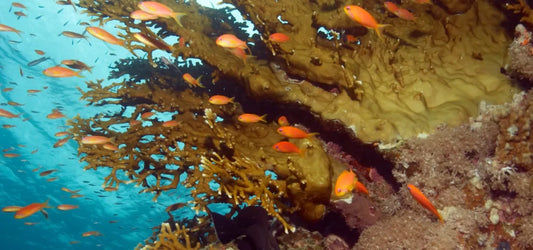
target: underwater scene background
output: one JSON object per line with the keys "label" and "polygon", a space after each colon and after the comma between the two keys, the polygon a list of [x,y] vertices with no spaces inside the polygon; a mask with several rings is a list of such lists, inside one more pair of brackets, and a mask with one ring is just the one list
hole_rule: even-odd
{"label": "underwater scene background", "polygon": [[454,0],[366,1],[351,0],[201,1],[79,0],[55,1],[0,1],[0,186],[0,235],[3,249],[330,249],[533,249],[533,138],[530,133],[533,116],[533,69],[532,12],[527,1]]}

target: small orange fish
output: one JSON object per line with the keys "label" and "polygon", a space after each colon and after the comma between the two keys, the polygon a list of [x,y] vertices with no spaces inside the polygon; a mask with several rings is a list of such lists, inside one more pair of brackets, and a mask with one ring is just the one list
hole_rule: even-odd
{"label": "small orange fish", "polygon": [[442,217],[435,207],[433,205],[427,198],[418,188],[411,184],[407,184],[407,186],[411,194],[416,201],[435,215],[436,215],[441,223],[445,223]]}
{"label": "small orange fish", "polygon": [[261,121],[266,123],[266,120],[264,119],[266,116],[266,114],[261,116],[254,114],[245,113],[238,116],[238,121],[245,123],[256,123],[260,121]]}
{"label": "small orange fish", "polygon": [[142,113],[140,117],[142,118],[140,119],[147,119],[154,115],[156,113],[150,111]]}
{"label": "small orange fish", "polygon": [[39,55],[43,55],[46,53],[44,51],[40,50],[35,50],[35,52]]}
{"label": "small orange fish", "polygon": [[384,5],[387,10],[392,13],[395,14],[398,9],[398,6],[394,3],[389,1],[385,1],[387,2],[384,2]]}
{"label": "small orange fish", "polygon": [[2,127],[6,129],[12,128],[16,126],[15,125],[5,124],[3,124]]}
{"label": "small orange fish", "polygon": [[70,210],[76,209],[79,208],[79,205],[72,205],[66,204],[62,204],[57,206],[57,209],[65,211]]}
{"label": "small orange fish", "polygon": [[134,33],[133,36],[136,39],[140,42],[150,47],[151,47],[167,51],[167,52],[171,52],[172,50],[172,46],[171,46],[164,41],[163,40],[154,38],[146,35],[142,33]]}
{"label": "small orange fish", "polygon": [[158,18],[158,16],[150,14],[144,11],[140,10],[134,10],[130,15],[130,16],[132,19],[144,21],[149,20],[154,20]]}
{"label": "small orange fish", "polygon": [[288,120],[285,116],[280,116],[277,121],[279,123],[277,124],[283,127],[284,126],[290,126],[290,124]]}
{"label": "small orange fish", "polygon": [[367,195],[367,196],[369,195],[369,191],[368,190],[360,181],[356,181],[354,185],[355,190],[361,193],[363,193]]}
{"label": "small orange fish", "polygon": [[273,145],[273,147],[272,147],[275,151],[285,153],[298,153],[302,156],[304,156],[304,150],[299,148],[298,146],[290,142],[286,141],[281,141]]}
{"label": "small orange fish", "polygon": [[63,131],[55,133],[55,135],[56,137],[60,137],[68,135],[70,135],[70,132],[66,131]]}
{"label": "small orange fish", "polygon": [[24,105],[13,101],[8,101],[8,103],[7,101],[8,105],[15,106],[22,106]]}
{"label": "small orange fish", "polygon": [[380,39],[382,39],[382,37],[380,29],[389,25],[385,24],[378,24],[377,22],[372,15],[362,8],[358,6],[354,5],[348,5],[344,7],[344,11],[348,16],[351,19],[357,22],[363,26],[369,29],[374,29]]}
{"label": "small orange fish", "polygon": [[93,236],[101,236],[102,234],[100,232],[96,231],[87,231],[89,232],[85,232],[81,235],[84,237]]}
{"label": "small orange fish", "polygon": [[18,34],[20,37],[20,34],[22,31],[16,29],[6,25],[0,24],[0,31],[14,32]]}
{"label": "small orange fish", "polygon": [[234,48],[232,49],[228,49],[232,54],[241,59],[245,62],[246,62],[249,55],[247,55],[244,49],[240,48]]}
{"label": "small orange fish", "polygon": [[120,149],[117,146],[110,143],[107,143],[103,145],[103,148],[109,150],[113,151],[117,151]]}
{"label": "small orange fish", "polygon": [[63,31],[61,34],[67,37],[72,38],[80,39],[82,38],[87,40],[87,37],[81,34],[75,32],[69,31]]}
{"label": "small orange fish", "polygon": [[50,182],[57,180],[59,178],[57,177],[53,177],[49,178],[45,181]]}
{"label": "small orange fish", "polygon": [[66,137],[68,138],[61,139],[56,142],[53,146],[55,148],[60,147],[62,146],[70,140],[70,137]]}
{"label": "small orange fish", "polygon": [[31,89],[30,89],[26,91],[29,93],[32,94],[34,93],[38,93],[42,91],[41,90]]}
{"label": "small orange fish", "polygon": [[167,6],[161,3],[160,3],[153,1],[143,1],[138,4],[139,9],[140,9],[145,12],[159,17],[168,18],[173,18],[180,27],[184,27],[183,26],[180,21],[182,17],[186,15],[186,13],[179,12],[175,12]]}
{"label": "small orange fish", "polygon": [[57,109],[52,110],[52,113],[48,114],[46,117],[49,119],[58,119],[66,117],[62,112]]}
{"label": "small orange fish", "polygon": [[19,115],[15,115],[12,113],[3,109],[0,109],[0,116],[2,117],[11,118],[15,118],[19,117]]}
{"label": "small orange fish", "polygon": [[357,178],[355,174],[352,170],[348,171],[349,170],[344,170],[339,176],[336,181],[335,188],[334,192],[337,197],[341,197],[350,192],[354,189]]}
{"label": "small orange fish", "polygon": [[111,141],[111,139],[107,137],[101,136],[86,136],[82,138],[81,142],[82,144],[86,144],[93,145],[110,143]]}
{"label": "small orange fish", "polygon": [[69,197],[74,198],[79,198],[84,196],[85,195],[77,194],[73,194]]}
{"label": "small orange fish", "polygon": [[15,212],[19,211],[22,207],[18,206],[5,206],[7,207],[3,207],[2,210],[4,212]]}
{"label": "small orange fish", "polygon": [[26,8],[23,4],[16,2],[12,2],[12,6],[20,8],[22,8],[26,9]]}
{"label": "small orange fish", "polygon": [[54,172],[58,171],[57,169],[53,169],[51,170],[47,170],[40,173],[39,176],[45,176],[49,175]]}
{"label": "small orange fish", "polygon": [[234,97],[230,98],[222,95],[213,95],[215,96],[211,96],[208,101],[212,104],[215,105],[224,105],[229,103],[233,103]]}
{"label": "small orange fish", "polygon": [[77,190],[71,190],[65,187],[62,187],[61,190],[72,194],[76,193],[80,191],[81,191],[81,189]]}
{"label": "small orange fish", "polygon": [[71,77],[75,76],[80,77],[84,77],[80,75],[80,71],[74,71],[68,68],[66,68],[59,66],[55,66],[45,69],[43,72],[44,75],[51,77],[61,78],[66,77]]}
{"label": "small orange fish", "polygon": [[21,154],[11,153],[5,153],[3,156],[7,158],[13,158],[21,156],[19,155]]}
{"label": "small orange fish", "polygon": [[171,128],[179,125],[181,123],[178,121],[174,120],[171,120],[163,122],[162,126],[167,128]]}
{"label": "small orange fish", "polygon": [[25,225],[29,225],[30,226],[35,225],[40,223],[37,222],[24,222]]}
{"label": "small orange fish", "polygon": [[346,42],[349,43],[358,43],[359,41],[360,40],[356,37],[352,35],[348,34],[345,37]]}
{"label": "small orange fish", "polygon": [[129,123],[130,127],[131,127],[141,124],[142,122],[138,120],[131,120]]}
{"label": "small orange fish", "polygon": [[290,40],[290,37],[282,33],[274,33],[269,36],[269,41],[277,43],[282,43],[286,42]]}
{"label": "small orange fish", "polygon": [[190,73],[185,73],[184,75],[183,73],[183,78],[187,83],[189,86],[194,87],[198,87],[205,88],[205,86],[201,84],[201,82],[200,81],[203,76],[203,75],[200,76],[196,79],[189,74]]}
{"label": "small orange fish", "polygon": [[401,8],[400,8],[396,10],[395,15],[402,19],[407,20],[408,20],[412,21],[416,19],[416,18],[412,13],[405,9]]}
{"label": "small orange fish", "polygon": [[104,190],[105,191],[109,192],[118,191],[118,188],[117,187],[107,186],[109,187],[105,187]]}
{"label": "small orange fish", "polygon": [[28,16],[24,13],[20,11],[16,11],[13,13],[17,16],[21,17],[25,17]]}
{"label": "small orange fish", "polygon": [[106,31],[98,27],[87,27],[86,30],[88,32],[95,37],[108,43],[118,45],[123,46],[124,42],[124,40],[119,39]]}
{"label": "small orange fish", "polygon": [[247,49],[249,52],[250,50],[247,45],[246,42],[239,39],[234,35],[232,34],[223,34],[216,39],[216,44],[221,47],[231,49],[236,48]]}
{"label": "small orange fish", "polygon": [[2,91],[4,92],[8,92],[14,89],[12,88],[8,88],[10,87],[6,88],[3,88]]}
{"label": "small orange fish", "polygon": [[308,133],[298,128],[291,126],[281,126],[283,127],[279,127],[277,130],[278,133],[289,138],[299,138],[297,139],[307,138],[310,136],[316,135],[318,133]]}
{"label": "small orange fish", "polygon": [[24,207],[23,207],[19,210],[18,210],[14,216],[15,219],[22,219],[30,216],[39,211],[45,211],[42,209],[47,208],[52,208],[52,207],[48,205],[48,200],[43,203],[33,203]]}

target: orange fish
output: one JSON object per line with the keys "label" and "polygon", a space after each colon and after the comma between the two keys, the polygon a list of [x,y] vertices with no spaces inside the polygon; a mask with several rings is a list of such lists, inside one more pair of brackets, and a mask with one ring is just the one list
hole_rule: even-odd
{"label": "orange fish", "polygon": [[396,10],[395,15],[402,19],[409,20],[411,21],[416,19],[416,18],[412,13],[405,9],[401,8],[400,8]]}
{"label": "orange fish", "polygon": [[14,14],[20,17],[25,17],[26,15],[26,14],[20,11],[15,11]]}
{"label": "orange fish", "polygon": [[84,196],[85,195],[77,194],[73,194],[69,197],[74,198],[79,198]]}
{"label": "orange fish", "polygon": [[57,206],[57,209],[65,211],[70,210],[76,209],[79,208],[79,205],[72,205],[66,204],[62,204]]}
{"label": "orange fish", "polygon": [[10,87],[6,88],[3,88],[2,91],[4,92],[8,92],[14,89],[12,88],[8,88]]}
{"label": "orange fish", "polygon": [[180,27],[184,27],[183,26],[180,21],[182,17],[186,15],[186,13],[179,12],[175,12],[167,6],[163,4],[153,1],[143,1],[138,4],[139,9],[140,9],[145,12],[159,17],[168,18],[173,18]]}
{"label": "orange fish", "polygon": [[216,39],[216,44],[221,47],[229,49],[239,48],[244,49],[250,50],[247,45],[246,42],[239,39],[234,35],[232,34],[223,34]]}
{"label": "orange fish", "polygon": [[35,225],[40,223],[37,222],[24,222],[25,225],[29,225],[30,226]]}
{"label": "orange fish", "polygon": [[165,42],[163,40],[154,38],[146,35],[142,33],[134,33],[133,36],[136,39],[140,42],[150,47],[151,47],[167,51],[167,52],[171,52],[172,50],[172,46],[171,46]]}
{"label": "orange fish", "polygon": [[68,135],[70,135],[70,133],[66,131],[63,131],[55,133],[56,138],[57,137],[60,137]]}
{"label": "orange fish", "polygon": [[290,40],[290,37],[282,33],[274,33],[269,36],[269,41],[277,43],[282,43],[286,42]]}
{"label": "orange fish", "polygon": [[20,37],[20,34],[22,31],[16,29],[6,25],[0,24],[0,31],[14,32],[18,34]]}
{"label": "orange fish", "polygon": [[57,109],[53,109],[51,113],[46,116],[49,119],[58,119],[66,117],[62,112]]}
{"label": "orange fish", "polygon": [[336,181],[335,188],[334,192],[337,197],[343,196],[353,190],[357,181],[357,178],[355,174],[352,170],[348,171],[349,170],[344,170],[339,176]]}
{"label": "orange fish", "polygon": [[106,31],[98,27],[87,27],[86,29],[90,34],[99,39],[109,43],[112,44],[123,46],[124,42],[124,40],[119,39],[114,36]]}
{"label": "orange fish", "polygon": [[148,111],[150,112],[146,112],[142,113],[140,117],[142,118],[140,119],[147,119],[154,115],[154,112]]}
{"label": "orange fish", "polygon": [[163,127],[170,128],[177,126],[181,123],[180,122],[175,120],[171,120],[164,122],[162,125]]}
{"label": "orange fish", "polygon": [[395,14],[398,9],[397,5],[394,3],[389,1],[385,1],[387,2],[384,2],[384,5],[387,10],[392,13]]}
{"label": "orange fish", "polygon": [[80,77],[84,77],[80,75],[80,71],[74,71],[68,68],[66,68],[59,66],[55,66],[45,69],[43,72],[44,75],[51,77],[61,78],[64,77],[71,77],[75,76]]}
{"label": "orange fish", "polygon": [[146,21],[147,20],[153,20],[158,18],[158,16],[150,14],[144,11],[140,10],[134,10],[130,15],[130,17],[136,20]]}
{"label": "orange fish", "polygon": [[372,15],[362,8],[358,6],[354,5],[348,5],[344,7],[344,11],[348,16],[351,19],[357,22],[363,26],[369,29],[374,29],[380,39],[382,39],[382,37],[380,29],[388,25],[386,24],[378,24],[377,22]]}
{"label": "orange fish", "polygon": [[79,192],[80,191],[81,191],[81,189],[79,190],[71,190],[65,187],[62,187],[61,190],[72,194],[75,193]]}
{"label": "orange fish", "polygon": [[290,142],[286,141],[281,141],[273,145],[273,147],[272,147],[275,151],[285,153],[298,153],[302,156],[304,156],[304,150],[299,148],[298,146]]}
{"label": "orange fish", "polygon": [[12,2],[12,6],[20,8],[22,8],[26,9],[26,8],[23,4],[16,2]]}
{"label": "orange fish", "polygon": [[129,123],[130,127],[131,127],[141,124],[142,122],[138,120],[131,120]]}
{"label": "orange fish", "polygon": [[260,121],[265,122],[266,124],[266,120],[264,119],[266,116],[266,114],[262,116],[259,116],[255,114],[244,113],[246,114],[241,114],[238,118],[239,121],[245,123],[256,123]]}
{"label": "orange fish", "polygon": [[31,94],[33,93],[37,93],[42,91],[41,90],[31,89],[27,90],[27,92]]}
{"label": "orange fish", "polygon": [[283,126],[290,126],[290,124],[288,120],[285,116],[280,116],[278,119],[278,125]]}
{"label": "orange fish", "polygon": [[222,95],[213,95],[215,96],[211,96],[208,101],[212,104],[215,105],[224,105],[229,103],[233,103],[234,97],[230,98]]}
{"label": "orange fish", "polygon": [[22,106],[24,105],[13,101],[8,101],[8,103],[7,101],[8,105],[15,106]]}
{"label": "orange fish", "polygon": [[12,113],[3,109],[0,109],[0,116],[3,117],[10,118],[14,118],[19,117],[19,115],[15,115]]}
{"label": "orange fish", "polygon": [[104,190],[105,191],[109,192],[118,191],[118,188],[117,187],[107,186],[109,187],[105,187]]}
{"label": "orange fish", "polygon": [[93,145],[110,143],[111,141],[111,139],[107,137],[101,136],[86,136],[82,138],[81,142],[82,144],[86,144]]}
{"label": "orange fish", "polygon": [[307,138],[310,136],[316,135],[318,133],[308,133],[298,128],[291,126],[281,126],[283,127],[279,127],[277,130],[278,133],[289,138],[296,138],[300,139],[303,138]]}
{"label": "orange fish", "polygon": [[21,154],[11,153],[5,153],[3,156],[7,158],[13,158],[21,156],[19,155]]}
{"label": "orange fish", "polygon": [[245,63],[249,55],[247,55],[244,49],[240,48],[232,48],[234,49],[229,49],[230,52],[237,57],[238,57],[244,61]]}
{"label": "orange fish", "polygon": [[44,51],[40,50],[35,50],[35,52],[39,55],[43,55],[46,53]]}
{"label": "orange fish", "polygon": [[7,207],[3,207],[2,210],[4,212],[15,212],[19,211],[22,207],[18,206],[5,206]]}
{"label": "orange fish", "polygon": [[53,178],[49,178],[45,181],[50,182],[54,181],[58,179],[58,177],[51,177]]}
{"label": "orange fish", "polygon": [[45,176],[49,175],[54,172],[58,171],[57,169],[53,169],[51,170],[47,170],[40,173],[39,176]]}
{"label": "orange fish", "polygon": [[6,129],[12,128],[16,126],[15,125],[5,124],[3,124],[2,127]]}
{"label": "orange fish", "polygon": [[120,149],[116,146],[110,143],[107,143],[103,145],[103,148],[108,150],[115,151],[119,150]]}
{"label": "orange fish", "polygon": [[357,181],[356,181],[354,185],[355,190],[361,193],[363,193],[367,195],[367,196],[369,195],[369,191],[368,190],[361,182]]}
{"label": "orange fish", "polygon": [[196,79],[189,74],[190,73],[186,73],[184,74],[183,75],[183,79],[187,82],[189,86],[194,87],[196,86],[197,87],[205,88],[201,83],[200,81],[203,76],[203,75],[200,76]]}
{"label": "orange fish", "polygon": [[40,211],[45,211],[42,209],[47,208],[52,208],[52,207],[48,205],[48,200],[43,203],[33,203],[24,207],[17,211],[14,217],[16,219],[22,219],[32,215],[37,212]]}
{"label": "orange fish", "polygon": [[70,137],[66,137],[68,138],[61,139],[56,142],[53,146],[55,148],[63,146],[64,144],[70,140]]}
{"label": "orange fish", "polygon": [[96,231],[87,231],[89,232],[85,232],[81,235],[84,237],[93,236],[101,236],[102,234],[100,232]]}
{"label": "orange fish", "polygon": [[443,223],[444,221],[442,217],[435,207],[433,205],[427,198],[418,188],[411,184],[407,184],[407,186],[410,192],[413,197],[417,202],[437,216],[440,222]]}

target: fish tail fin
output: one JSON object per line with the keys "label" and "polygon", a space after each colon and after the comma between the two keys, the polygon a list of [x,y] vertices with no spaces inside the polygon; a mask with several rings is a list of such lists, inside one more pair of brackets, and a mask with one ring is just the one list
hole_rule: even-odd
{"label": "fish tail fin", "polygon": [[265,122],[266,124],[267,121],[265,119],[267,115],[268,114],[265,114],[260,117],[260,121]]}
{"label": "fish tail fin", "polygon": [[90,73],[92,73],[92,68],[94,68],[94,66],[90,67],[87,67],[87,71]]}
{"label": "fish tail fin", "polygon": [[231,97],[229,100],[230,103],[234,103],[234,101],[235,97]]}
{"label": "fish tail fin", "polygon": [[80,75],[81,71],[82,70],[78,71],[74,71],[76,72],[75,75],[75,76],[83,78],[85,76]]}
{"label": "fish tail fin", "polygon": [[357,181],[355,183],[355,188],[358,192],[363,193],[368,196],[369,196],[369,192],[368,190],[361,182]]}
{"label": "fish tail fin", "polygon": [[205,88],[205,86],[200,82],[203,77],[203,75],[200,75],[196,80],[196,81],[198,85],[198,87]]}
{"label": "fish tail fin", "polygon": [[48,204],[49,200],[49,197],[43,204],[43,208],[54,208]]}
{"label": "fish tail fin", "polygon": [[308,133],[308,137],[314,137],[320,134],[318,132],[314,132],[312,133]]}
{"label": "fish tail fin", "polygon": [[381,30],[386,27],[391,25],[387,24],[378,24],[376,28],[375,27],[375,31],[380,39],[383,40],[383,38]]}
{"label": "fish tail fin", "polygon": [[22,31],[18,30],[15,29],[14,31],[19,37],[23,37],[21,35]]}
{"label": "fish tail fin", "polygon": [[172,14],[175,14],[172,17],[180,27],[184,27],[183,26],[181,23],[181,18],[186,15],[188,14],[181,12],[177,12]]}
{"label": "fish tail fin", "polygon": [[444,224],[444,221],[442,217],[438,211],[437,210],[435,214],[438,218],[440,223],[443,224]]}

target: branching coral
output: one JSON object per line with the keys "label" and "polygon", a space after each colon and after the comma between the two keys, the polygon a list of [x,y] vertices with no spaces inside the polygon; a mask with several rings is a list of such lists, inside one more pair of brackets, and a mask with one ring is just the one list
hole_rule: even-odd
{"label": "branching coral", "polygon": [[176,229],[174,230],[171,229],[171,225],[168,223],[162,223],[160,229],[158,236],[158,240],[148,244],[141,247],[138,246],[136,249],[145,250],[195,250],[200,248],[200,244],[201,243],[197,242],[193,245],[190,238],[188,234],[189,229],[176,223],[176,224],[172,226]]}

